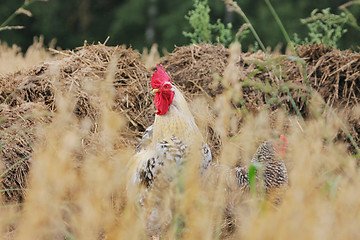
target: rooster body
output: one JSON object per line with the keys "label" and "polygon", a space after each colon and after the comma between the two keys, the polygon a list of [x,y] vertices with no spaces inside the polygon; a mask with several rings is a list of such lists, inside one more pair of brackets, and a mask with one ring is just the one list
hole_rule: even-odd
{"label": "rooster body", "polygon": [[[204,141],[200,132],[181,92],[174,86],[172,86],[175,94],[173,101],[165,115],[156,115],[154,123],[146,130],[138,147],[138,152],[133,159],[133,169],[129,172],[133,172],[132,181],[136,184],[142,184],[149,188],[164,164],[173,162],[176,163],[178,168],[182,165],[188,154],[192,149],[201,151],[202,158],[199,166],[202,172],[206,169],[212,161],[212,157],[210,149]],[[200,142],[203,145],[193,146]]]}
{"label": "rooster body", "polygon": [[206,170],[212,161],[211,151],[205,142],[183,95],[172,83],[172,81],[163,68],[158,66],[150,81],[155,95],[155,106],[157,111],[153,125],[147,128],[141,142],[137,147],[138,151],[133,158],[129,170],[131,182],[128,185],[128,193],[132,193],[136,195],[141,205],[145,207],[147,223],[147,229],[151,235],[160,235],[163,228],[170,223],[172,210],[174,187],[174,180],[183,167],[188,157],[190,152],[198,151],[200,156],[198,165],[201,172]]}

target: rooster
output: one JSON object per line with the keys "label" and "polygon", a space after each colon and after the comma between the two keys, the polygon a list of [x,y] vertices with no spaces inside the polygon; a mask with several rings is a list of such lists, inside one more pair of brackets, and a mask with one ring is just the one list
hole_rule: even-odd
{"label": "rooster", "polygon": [[130,177],[130,181],[127,187],[128,193],[136,195],[140,204],[145,208],[147,223],[147,229],[152,236],[159,236],[164,227],[169,224],[172,218],[171,213],[172,200],[170,199],[174,184],[174,180],[186,161],[190,152],[199,151],[200,160],[198,164],[200,172],[204,172],[208,167],[212,161],[212,157],[210,149],[204,140],[185,99],[182,93],[173,83],[171,79],[162,66],[158,66],[151,79],[151,84],[155,97],[154,103],[157,110],[154,122],[145,132],[141,142],[137,147],[137,152],[131,161],[131,165],[129,169]]}

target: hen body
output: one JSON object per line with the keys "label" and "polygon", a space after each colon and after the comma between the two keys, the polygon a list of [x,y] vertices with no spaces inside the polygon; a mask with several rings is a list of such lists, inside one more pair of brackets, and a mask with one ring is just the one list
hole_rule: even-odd
{"label": "hen body", "polygon": [[[280,190],[287,189],[288,185],[288,175],[286,166],[282,158],[281,154],[272,141],[269,140],[262,143],[257,149],[251,160],[251,165],[257,165],[256,180],[256,187],[264,189],[265,193],[268,194],[275,192],[279,192]],[[219,165],[214,163],[212,166],[214,170],[218,174],[225,174],[226,186],[230,189],[237,192],[246,193],[250,191],[250,182],[248,174],[249,172],[249,167],[239,167],[231,168],[223,165]]]}
{"label": "hen body", "polygon": [[[209,170],[207,173],[207,183],[211,185],[215,185],[219,183],[220,177],[224,180],[224,190],[225,206],[223,214],[224,217],[221,232],[221,237],[228,239],[234,232],[238,225],[237,220],[244,217],[237,215],[240,206],[247,203],[246,199],[249,197],[250,189],[249,168],[248,166],[238,167],[231,167],[223,164],[211,163]],[[250,164],[257,166],[257,169],[255,177],[255,187],[257,192],[263,193],[266,200],[274,206],[280,204],[288,187],[288,175],[286,165],[282,158],[283,153],[285,152],[279,151],[281,147],[287,147],[287,142],[285,143],[279,148],[275,141],[267,140],[260,145],[254,155],[252,156]]]}
{"label": "hen body", "polygon": [[[280,155],[276,150],[274,144],[270,141],[264,141],[258,148],[256,152],[252,157],[251,164],[258,164],[260,172],[257,173],[256,177],[257,181],[263,181],[263,187],[266,193],[276,190],[280,188],[288,186],[288,178],[287,169],[285,164]],[[248,167],[235,167],[235,173],[238,185],[241,189],[245,192],[250,190],[250,185],[248,175]]]}

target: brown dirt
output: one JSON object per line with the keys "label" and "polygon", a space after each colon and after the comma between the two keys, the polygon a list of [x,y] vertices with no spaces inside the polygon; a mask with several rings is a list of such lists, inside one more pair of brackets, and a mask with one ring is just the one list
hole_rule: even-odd
{"label": "brown dirt", "polygon": [[[150,83],[151,72],[141,63],[139,53],[123,47],[109,47],[101,45],[86,45],[71,51],[60,52],[62,59],[42,64],[29,69],[10,74],[0,80],[0,103],[5,103],[0,110],[0,118],[5,117],[6,121],[1,123],[0,133],[6,130],[6,136],[1,137],[1,142],[14,135],[14,139],[4,145],[0,156],[5,170],[21,159],[31,156],[31,142],[35,140],[34,134],[30,131],[39,123],[48,121],[50,119],[27,119],[20,122],[19,127],[26,134],[18,135],[18,131],[7,131],[16,121],[36,108],[56,111],[55,92],[65,93],[71,91],[75,96],[75,114],[79,119],[90,118],[95,125],[98,120],[99,110],[93,99],[93,92],[88,86],[90,81],[104,81],[111,57],[115,55],[119,56],[113,84],[115,88],[114,109],[128,119],[128,125],[122,136],[122,145],[134,147],[141,134],[153,121],[155,112]],[[242,74],[242,101],[232,103],[238,109],[245,108],[251,112],[267,107],[273,111],[282,107],[292,114],[297,114],[284,85],[288,88],[296,106],[306,119],[314,114],[307,104],[312,97],[307,86],[319,93],[326,103],[334,107],[350,107],[358,103],[359,91],[359,72],[360,58],[358,53],[327,48],[319,45],[297,47],[298,56],[305,60],[308,77],[308,83],[304,81],[297,62],[284,56],[273,56],[271,63],[263,52],[251,53],[242,53],[236,65]],[[228,61],[229,50],[222,46],[215,46],[208,44],[177,47],[169,56],[162,58],[161,62],[170,74],[173,80],[182,90],[189,100],[201,94],[213,99],[224,90],[218,79],[222,76]],[[30,166],[28,158],[10,170],[2,181],[3,189],[26,187],[26,175]],[[350,132],[358,143],[360,130],[357,118],[352,117],[348,124]],[[213,128],[209,127],[210,145],[214,149],[219,150],[219,140],[214,132]],[[15,197],[14,192],[5,192],[6,199],[21,200],[23,194],[19,191],[20,195]],[[251,85],[247,78],[250,74],[259,85]],[[340,131],[339,138],[349,142],[344,133]],[[259,86],[272,86],[270,92]],[[349,145],[349,151],[355,154],[355,149]],[[59,72],[58,79],[54,80],[57,71]]]}

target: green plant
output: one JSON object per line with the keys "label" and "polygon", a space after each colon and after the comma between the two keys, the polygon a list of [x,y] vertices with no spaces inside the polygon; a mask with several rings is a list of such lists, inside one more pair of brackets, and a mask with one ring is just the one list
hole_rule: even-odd
{"label": "green plant", "polygon": [[242,41],[248,37],[251,32],[249,28],[249,24],[246,23],[242,25],[239,29],[236,35],[235,36],[236,40],[241,43]]}
{"label": "green plant", "polygon": [[330,8],[326,8],[318,12],[320,10],[315,9],[311,12],[311,16],[305,19],[301,19],[301,23],[306,25],[309,30],[308,36],[302,41],[297,34],[294,34],[294,38],[293,42],[296,44],[305,44],[303,43],[317,44],[321,43],[327,46],[337,47],[337,43],[342,36],[348,31],[344,26],[348,20],[348,16],[343,12],[339,15],[334,14],[330,13]]}
{"label": "green plant", "polygon": [[356,17],[352,14],[348,8],[349,7],[353,5],[360,5],[360,1],[358,0],[354,0],[356,1],[351,1],[344,4],[338,7],[346,14],[346,15],[348,19],[347,24],[351,26],[357,30],[360,31],[360,26],[358,25]]}
{"label": "green plant", "polygon": [[22,14],[26,15],[30,17],[32,16],[32,14],[29,10],[25,9],[30,6],[32,3],[41,1],[44,2],[48,1],[46,0],[25,0],[23,4],[13,13],[0,25],[0,31],[9,30],[19,29],[23,29],[25,27],[21,26],[8,26],[9,23],[18,15]]}
{"label": "green plant", "polygon": [[217,20],[216,24],[210,24],[210,8],[208,4],[207,0],[194,0],[194,9],[189,11],[185,17],[189,22],[194,32],[189,32],[183,31],[183,36],[190,38],[191,42],[195,44],[203,42],[212,43],[218,42],[222,44],[227,46],[232,42],[233,38],[231,30],[232,30],[232,26],[231,22],[226,25],[222,23],[220,19]]}

